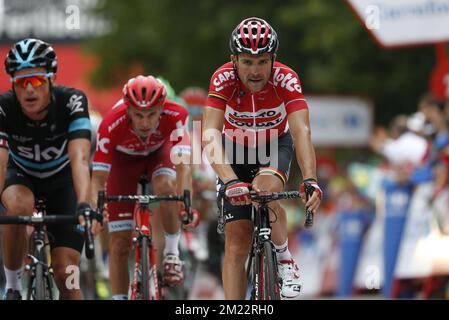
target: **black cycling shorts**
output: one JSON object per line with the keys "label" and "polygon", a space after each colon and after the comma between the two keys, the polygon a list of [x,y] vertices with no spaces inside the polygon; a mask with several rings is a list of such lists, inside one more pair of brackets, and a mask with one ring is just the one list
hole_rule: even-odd
{"label": "black cycling shorts", "polygon": [[[30,189],[36,198],[45,198],[46,212],[49,215],[75,215],[77,202],[72,180],[70,166],[68,166],[58,173],[48,178],[40,179],[27,174],[11,161],[9,161],[6,176],[4,190],[11,185],[23,185]],[[82,232],[77,225],[62,224],[58,225],[50,225],[46,227],[51,248],[62,247],[66,247],[74,249],[81,253],[84,245],[84,238]]]}
{"label": "black cycling shorts", "polygon": [[[233,143],[230,140],[223,138],[223,144],[232,168],[239,179],[243,182],[251,183],[260,170],[267,170],[271,173],[279,178],[285,184],[289,176],[290,166],[294,150],[294,146],[290,131],[277,139],[277,145],[272,143],[263,147],[253,148],[247,148]],[[231,205],[225,197],[224,202],[224,208],[223,212],[224,216],[221,216],[221,209],[222,197],[218,194],[217,201],[219,212],[219,220],[223,223],[244,219],[251,220],[252,214],[252,205],[238,206]],[[219,178],[217,184],[217,191],[222,187],[223,183]],[[222,229],[224,224],[218,227]]]}

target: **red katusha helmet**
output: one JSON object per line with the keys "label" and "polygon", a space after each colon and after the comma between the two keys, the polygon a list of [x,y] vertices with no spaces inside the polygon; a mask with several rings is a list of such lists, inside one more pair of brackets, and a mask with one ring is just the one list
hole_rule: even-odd
{"label": "red katusha helmet", "polygon": [[130,79],[125,85],[123,89],[123,99],[126,105],[133,108],[137,110],[147,110],[153,107],[159,107],[164,105],[167,96],[167,92],[165,86],[159,81],[155,77],[151,76],[146,77],[141,75]]}
{"label": "red katusha helmet", "polygon": [[207,97],[207,93],[203,88],[197,87],[188,87],[181,92],[179,96],[188,106],[204,106],[206,103]]}
{"label": "red katusha helmet", "polygon": [[276,53],[279,44],[277,35],[274,29],[264,20],[256,17],[252,17],[243,20],[232,32],[230,40],[230,50],[233,55],[237,55],[242,53],[246,53],[254,55],[268,52],[273,54]]}

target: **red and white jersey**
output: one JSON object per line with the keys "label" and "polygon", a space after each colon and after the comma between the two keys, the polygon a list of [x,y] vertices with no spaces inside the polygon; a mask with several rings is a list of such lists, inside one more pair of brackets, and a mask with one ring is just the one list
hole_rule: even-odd
{"label": "red and white jersey", "polygon": [[110,171],[112,162],[113,151],[115,151],[135,156],[140,155],[145,156],[149,155],[160,148],[165,144],[171,144],[171,155],[176,154],[191,154],[191,147],[187,124],[188,112],[184,107],[168,99],[163,108],[156,130],[144,141],[133,131],[127,112],[127,107],[121,99],[107,115],[103,120],[98,130],[97,139],[97,145],[93,162],[93,170],[97,170]]}
{"label": "red and white jersey", "polygon": [[[232,61],[228,62],[215,71],[211,79],[208,98],[206,106],[222,109],[225,113],[224,126],[223,130],[226,137],[238,143],[242,142],[238,135],[245,136],[244,145],[255,147],[259,143],[265,143],[269,141],[270,135],[274,133],[275,137],[283,135],[288,130],[287,115],[295,111],[309,108],[302,92],[300,81],[296,73],[290,68],[278,62],[274,63],[271,77],[263,89],[253,94],[236,76]],[[239,128],[244,131],[234,131]]]}

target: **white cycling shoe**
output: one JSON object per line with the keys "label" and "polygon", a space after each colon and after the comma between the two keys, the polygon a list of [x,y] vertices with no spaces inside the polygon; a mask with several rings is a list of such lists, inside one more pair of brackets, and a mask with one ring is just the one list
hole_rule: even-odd
{"label": "white cycling shoe", "polygon": [[284,299],[294,299],[298,298],[301,290],[302,284],[300,277],[299,269],[293,259],[288,260],[282,260],[278,262],[278,270],[279,274],[282,279],[281,296]]}

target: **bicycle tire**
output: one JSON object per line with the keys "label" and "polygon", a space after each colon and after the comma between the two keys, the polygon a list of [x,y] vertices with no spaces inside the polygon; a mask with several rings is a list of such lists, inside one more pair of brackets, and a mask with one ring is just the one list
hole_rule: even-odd
{"label": "bicycle tire", "polygon": [[277,266],[273,250],[273,244],[267,241],[263,245],[263,255],[264,259],[263,268],[263,278],[264,296],[265,300],[280,300],[280,293],[277,280],[278,278]]}
{"label": "bicycle tire", "polygon": [[254,252],[254,256],[250,259],[252,260],[252,265],[250,265],[251,271],[251,282],[252,288],[251,293],[250,300],[263,300],[263,284],[261,280],[262,280],[262,269],[263,257],[257,250]]}
{"label": "bicycle tire", "polygon": [[140,290],[141,300],[149,300],[150,298],[150,285],[149,262],[149,253],[148,249],[149,247],[148,242],[148,238],[146,237],[142,237],[141,242],[141,252],[140,256],[141,274]]}
{"label": "bicycle tire", "polygon": [[34,296],[34,300],[45,300],[46,298],[46,286],[44,278],[45,278],[44,273],[43,265],[41,263],[37,263],[35,269],[35,280],[34,284],[35,288],[34,287],[35,292]]}

